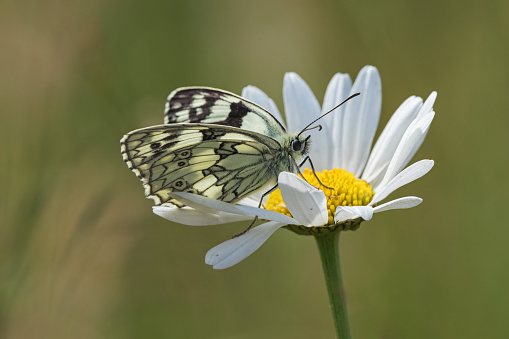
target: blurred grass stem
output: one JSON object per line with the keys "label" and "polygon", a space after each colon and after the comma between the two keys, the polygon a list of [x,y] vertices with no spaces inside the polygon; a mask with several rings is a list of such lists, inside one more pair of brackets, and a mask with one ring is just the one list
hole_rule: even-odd
{"label": "blurred grass stem", "polygon": [[340,231],[336,231],[327,234],[315,235],[316,240],[320,254],[326,284],[334,323],[336,332],[337,339],[351,339],[351,333],[348,314],[346,306],[346,296],[344,290],[341,272],[339,252],[339,243]]}

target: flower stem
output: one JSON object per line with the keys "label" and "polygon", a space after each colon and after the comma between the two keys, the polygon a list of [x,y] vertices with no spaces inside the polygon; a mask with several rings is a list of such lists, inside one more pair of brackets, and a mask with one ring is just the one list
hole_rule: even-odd
{"label": "flower stem", "polygon": [[326,234],[315,235],[316,240],[320,254],[326,284],[333,318],[336,332],[337,339],[351,339],[351,333],[346,304],[346,298],[343,285],[341,271],[339,253],[339,238],[341,232],[337,231]]}

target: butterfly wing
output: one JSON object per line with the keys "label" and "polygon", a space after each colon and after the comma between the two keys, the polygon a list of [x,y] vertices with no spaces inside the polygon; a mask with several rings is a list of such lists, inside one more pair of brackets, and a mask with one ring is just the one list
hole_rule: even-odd
{"label": "butterfly wing", "polygon": [[175,205],[182,208],[184,204],[168,195],[173,192],[188,192],[227,202],[235,202],[275,180],[279,170],[275,170],[273,166],[280,166],[280,160],[276,159],[281,152],[281,145],[276,141],[266,136],[233,127],[194,123],[192,124],[178,124],[154,126],[133,131],[125,135],[121,141],[121,151],[125,162],[143,183],[146,196],[153,199],[157,205]]}
{"label": "butterfly wing", "polygon": [[271,137],[276,140],[281,144],[286,132],[284,128],[267,110],[256,104],[235,94],[225,91],[217,89],[204,87],[185,87],[174,90],[168,97],[165,109],[164,124],[181,123],[204,123],[222,125],[236,127]]}

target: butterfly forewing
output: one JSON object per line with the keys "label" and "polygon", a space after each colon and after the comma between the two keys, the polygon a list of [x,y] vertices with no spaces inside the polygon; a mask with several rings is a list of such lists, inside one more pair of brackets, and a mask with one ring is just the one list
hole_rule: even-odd
{"label": "butterfly forewing", "polygon": [[272,138],[281,142],[286,133],[283,127],[270,113],[260,106],[235,94],[225,91],[211,88],[201,87],[185,87],[173,91],[168,97],[165,109],[165,124],[180,123],[202,123],[222,125],[236,127],[261,134]]}
{"label": "butterfly forewing", "polygon": [[[203,124],[172,124],[145,128],[128,133],[121,141],[121,149],[124,161],[143,183],[147,197],[154,199],[156,205],[175,205],[181,207],[185,205],[170,196],[171,192],[188,192],[227,202],[235,202],[264,186],[275,178],[275,173],[286,169],[289,165],[276,159],[282,152],[281,145],[276,141],[266,136],[232,127]],[[282,165],[282,169],[274,167]]]}

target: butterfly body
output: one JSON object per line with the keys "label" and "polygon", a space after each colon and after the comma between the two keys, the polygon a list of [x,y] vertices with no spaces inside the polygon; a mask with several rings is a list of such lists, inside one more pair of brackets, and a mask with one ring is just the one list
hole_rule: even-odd
{"label": "butterfly body", "polygon": [[249,195],[270,185],[274,185],[280,172],[286,171],[297,173],[297,162],[308,152],[309,140],[299,134],[292,135],[286,132],[282,125],[267,111],[261,107],[232,93],[216,89],[200,87],[180,88],[170,94],[165,111],[165,124],[139,129],[126,134],[121,141],[121,151],[125,162],[143,183],[146,196],[154,200],[157,205],[175,206],[182,207],[186,205],[171,196],[171,192],[188,192],[227,202],[236,202]]}

